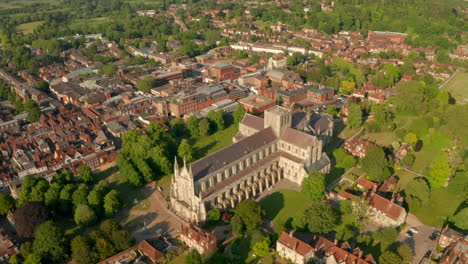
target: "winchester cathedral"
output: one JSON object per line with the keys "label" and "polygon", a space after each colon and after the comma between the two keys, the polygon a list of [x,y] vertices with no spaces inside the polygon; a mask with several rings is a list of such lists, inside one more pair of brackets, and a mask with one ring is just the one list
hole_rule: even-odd
{"label": "winchester cathedral", "polygon": [[256,197],[265,190],[284,178],[300,185],[305,177],[312,171],[329,172],[331,164],[329,159],[322,149],[331,139],[333,131],[333,119],[329,116],[312,116],[303,112],[293,114],[288,108],[276,106],[265,111],[263,119],[247,113],[239,125],[239,132],[233,139],[234,144],[190,164],[184,164],[180,169],[176,160],[171,186],[171,193],[170,204],[173,211],[181,217],[187,220],[203,221],[207,219],[207,212],[214,208],[226,209],[233,208],[242,200]]}

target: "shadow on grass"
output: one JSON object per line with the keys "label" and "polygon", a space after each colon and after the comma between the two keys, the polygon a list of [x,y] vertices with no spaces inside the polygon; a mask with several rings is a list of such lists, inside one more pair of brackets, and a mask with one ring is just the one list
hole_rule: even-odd
{"label": "shadow on grass", "polygon": [[275,219],[279,212],[283,209],[284,205],[284,196],[283,194],[279,192],[275,192],[262,200],[260,203],[266,210],[266,214],[265,218],[271,220]]}

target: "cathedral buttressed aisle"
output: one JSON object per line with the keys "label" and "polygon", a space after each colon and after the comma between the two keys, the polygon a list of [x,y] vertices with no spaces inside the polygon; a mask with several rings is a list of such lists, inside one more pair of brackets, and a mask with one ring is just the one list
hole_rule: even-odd
{"label": "cathedral buttressed aisle", "polygon": [[239,132],[233,139],[235,143],[219,151],[205,157],[188,165],[184,163],[181,169],[176,161],[171,186],[171,195],[170,199],[171,209],[178,215],[187,220],[203,221],[207,219],[207,212],[214,208],[228,209],[235,208],[236,204],[245,199],[254,198],[267,189],[282,179],[285,178],[300,185],[310,171],[319,171],[327,174],[330,170],[330,161],[326,154],[322,152],[323,142],[316,136],[291,128],[292,119],[291,110],[278,106],[265,110],[265,119],[247,114],[239,125]]}

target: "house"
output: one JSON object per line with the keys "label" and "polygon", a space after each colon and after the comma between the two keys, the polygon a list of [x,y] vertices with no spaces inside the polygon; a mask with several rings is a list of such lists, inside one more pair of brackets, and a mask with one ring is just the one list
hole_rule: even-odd
{"label": "house", "polygon": [[211,248],[217,248],[217,239],[213,229],[212,233],[204,230],[199,227],[193,222],[189,220],[188,226],[181,224],[180,229],[180,240],[186,244],[187,246],[196,250],[201,254],[203,254]]}
{"label": "house", "polygon": [[441,257],[439,263],[442,264],[464,264],[468,263],[468,236],[463,236],[465,237],[460,237],[449,245]]}
{"label": "house", "polygon": [[276,244],[276,249],[278,253],[281,257],[289,260],[296,264],[304,264],[314,257],[314,249],[312,246],[293,236],[294,231],[290,231],[289,233],[283,232],[282,233]]}
{"label": "house", "polygon": [[5,264],[10,263],[10,259],[13,255],[17,255],[20,254],[19,249],[9,238],[6,234],[5,236],[3,229],[0,229],[0,264]]}
{"label": "house", "polygon": [[[381,196],[376,193],[377,186],[375,183],[372,188],[363,193],[362,199],[366,200],[369,205],[369,214],[372,221],[378,225],[386,227],[389,226],[398,226],[404,223],[406,219],[407,213],[404,208],[394,202],[394,196],[389,200]],[[354,201],[356,196],[346,191],[342,190],[337,193],[331,193],[328,195],[332,198],[339,200],[349,200]],[[361,184],[369,185],[369,183],[361,180]]]}
{"label": "house", "polygon": [[98,263],[99,264],[108,264],[125,263],[129,263],[134,260],[137,260],[139,257],[144,256],[150,259],[154,263],[160,263],[159,259],[165,255],[163,253],[155,248],[149,243],[145,239],[138,244],[123,251]]}
{"label": "house", "polygon": [[369,148],[374,145],[374,144],[368,141],[358,138],[354,138],[354,139],[346,141],[344,147],[345,150],[350,154],[356,157],[363,158],[364,158],[368,149]]}
{"label": "house", "polygon": [[461,238],[463,238],[463,235],[460,233],[448,227],[448,224],[442,231],[440,236],[439,239],[438,243],[441,247],[445,248],[448,246]]}

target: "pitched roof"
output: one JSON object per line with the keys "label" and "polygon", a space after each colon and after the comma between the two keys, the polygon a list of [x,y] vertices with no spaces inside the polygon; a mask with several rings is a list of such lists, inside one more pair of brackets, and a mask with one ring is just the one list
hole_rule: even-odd
{"label": "pitched roof", "polygon": [[280,139],[286,142],[296,146],[302,148],[313,145],[314,143],[317,139],[313,136],[303,132],[290,128],[286,128]]}
{"label": "pitched roof", "polygon": [[293,249],[296,252],[302,255],[306,255],[307,254],[314,249],[312,246],[306,243],[290,234],[283,232],[278,240],[278,242],[289,248]]}
{"label": "pitched roof", "polygon": [[365,177],[360,177],[356,182],[358,186],[361,186],[367,189],[372,189],[374,187],[375,183],[371,181],[364,178]]}
{"label": "pitched roof", "polygon": [[242,124],[246,126],[250,127],[257,130],[262,130],[264,127],[264,121],[262,118],[246,113],[241,123]]}
{"label": "pitched roof", "polygon": [[240,141],[229,146],[219,151],[205,157],[195,162],[190,165],[193,173],[194,180],[198,180],[211,173],[235,161],[240,159],[248,153],[252,152],[258,149],[266,144],[270,143],[277,139],[272,129],[270,128],[265,128],[257,133]]}
{"label": "pitched roof", "polygon": [[369,204],[373,207],[382,212],[388,217],[396,221],[405,210],[404,208],[397,204],[389,200],[388,200],[377,194],[371,194],[369,198],[368,199]]}

